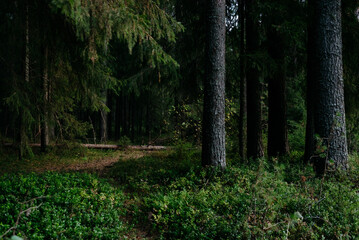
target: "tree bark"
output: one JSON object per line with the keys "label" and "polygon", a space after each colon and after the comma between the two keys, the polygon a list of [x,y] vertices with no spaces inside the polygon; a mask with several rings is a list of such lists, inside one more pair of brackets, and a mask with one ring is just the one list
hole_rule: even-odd
{"label": "tree bark", "polygon": [[108,112],[108,117],[107,115],[108,120],[107,125],[107,133],[108,139],[112,139],[113,137],[112,125],[113,123],[113,110],[114,112],[113,105],[113,92],[112,94],[111,90],[107,90],[107,104],[110,110],[110,112]]}
{"label": "tree bark", "polygon": [[120,139],[121,131],[122,120],[121,109],[121,94],[120,96],[116,96],[116,105],[115,122],[115,139],[118,140]]}
{"label": "tree bark", "polygon": [[[100,111],[100,141],[102,142],[106,142],[108,139],[108,133],[107,124],[108,116],[107,111],[103,108],[101,108]],[[103,104],[107,106],[108,104],[107,94],[107,90],[103,90],[102,92]]]}
{"label": "tree bark", "polygon": [[268,31],[268,50],[269,56],[273,59],[275,64],[272,75],[268,79],[268,157],[274,157],[288,154],[289,150],[287,129],[286,110],[286,74],[284,45],[285,41],[276,28],[281,23],[277,16],[271,16],[270,25]]}
{"label": "tree bark", "polygon": [[134,91],[131,95],[131,141],[134,142],[135,136],[135,112],[136,108],[135,99],[135,94]]}
{"label": "tree bark", "polygon": [[341,0],[317,0],[315,3],[315,10],[314,14],[315,18],[314,25],[316,29],[316,33],[314,44],[314,51],[315,57],[314,59],[315,95],[313,99],[314,109],[314,131],[319,137],[326,157],[318,156],[314,157],[314,164],[317,174],[320,175],[324,173],[328,165],[330,160],[334,160],[334,167],[346,170],[348,167],[348,155],[346,133],[344,98],[344,90],[342,52],[341,6]]}
{"label": "tree bark", "polygon": [[124,134],[128,137],[130,132],[129,125],[130,125],[129,116],[130,116],[129,113],[130,108],[129,105],[129,99],[128,94],[124,94]]}
{"label": "tree bark", "polygon": [[304,159],[304,163],[307,164],[311,161],[312,156],[314,156],[315,147],[314,132],[314,106],[313,100],[315,95],[314,92],[314,84],[315,78],[313,70],[315,62],[314,63],[315,58],[314,51],[315,29],[313,24],[315,19],[314,18],[314,3],[313,5],[314,0],[308,0],[307,7],[307,15],[308,13],[307,21],[308,25],[307,26],[307,63],[306,96],[307,114],[306,129],[305,148]]}
{"label": "tree bark", "polygon": [[245,148],[247,136],[246,135],[246,129],[247,121],[246,123],[247,113],[247,104],[246,99],[247,95],[246,80],[246,75],[245,71],[246,67],[246,60],[245,53],[246,55],[245,44],[245,0],[240,0],[240,25],[241,29],[240,44],[240,102],[239,125],[239,155],[242,160],[245,158]]}
{"label": "tree bark", "polygon": [[48,92],[49,87],[48,74],[48,47],[44,46],[42,66],[43,70],[42,74],[43,90],[43,99],[41,127],[41,152],[45,152],[47,147],[49,143],[49,136],[48,115],[49,115],[48,111],[49,91]]}
{"label": "tree bark", "polygon": [[206,71],[206,78],[204,84],[204,98],[203,123],[202,163],[204,166],[208,165],[226,168],[225,140],[225,36],[226,32],[225,19],[225,0],[209,0],[207,3],[207,22]]}
{"label": "tree bark", "polygon": [[247,56],[252,56],[250,60],[248,60],[247,67],[247,136],[247,155],[248,159],[256,159],[264,156],[262,142],[262,119],[261,96],[262,89],[261,88],[260,77],[258,69],[255,65],[255,60],[253,57],[258,50],[259,46],[258,21],[254,14],[254,8],[255,0],[246,0],[245,4],[246,8],[246,34],[247,52]]}
{"label": "tree bark", "polygon": [[[29,33],[29,4],[27,0],[25,2],[24,10],[25,16],[25,21],[24,42],[25,40],[24,49],[24,60],[23,71],[25,83],[25,85],[29,83],[30,81],[30,48],[29,43],[30,45],[29,38],[30,40]],[[19,159],[21,160],[24,155],[25,155],[27,147],[27,139],[26,130],[25,126],[26,122],[24,117],[25,113],[24,107],[22,106],[19,113],[19,134],[18,138],[19,144]]]}

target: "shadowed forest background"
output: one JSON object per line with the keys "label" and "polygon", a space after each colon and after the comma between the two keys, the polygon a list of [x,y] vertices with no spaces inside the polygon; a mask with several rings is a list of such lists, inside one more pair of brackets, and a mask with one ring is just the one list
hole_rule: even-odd
{"label": "shadowed forest background", "polygon": [[349,0],[226,0],[110,0],[2,0],[0,4],[0,227],[0,239],[272,239],[356,239],[359,235],[359,93],[359,1]]}

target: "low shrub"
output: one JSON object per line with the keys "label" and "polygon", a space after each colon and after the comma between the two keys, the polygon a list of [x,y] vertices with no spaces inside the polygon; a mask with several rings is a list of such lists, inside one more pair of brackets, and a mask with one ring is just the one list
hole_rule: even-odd
{"label": "low shrub", "polygon": [[[92,175],[86,174],[70,174],[46,173],[41,175],[33,174],[22,175],[16,174],[0,176],[0,236],[6,232],[11,227],[16,226],[15,232],[18,236],[30,239],[117,239],[124,233],[125,226],[121,219],[125,213],[123,202],[125,198],[122,191],[114,189],[109,183]],[[20,212],[27,210],[19,216],[19,220],[17,220]],[[8,237],[14,232],[10,231]]]}
{"label": "low shrub", "polygon": [[[137,179],[132,177],[131,186],[135,186],[135,192],[140,192],[146,189],[145,194],[136,195],[132,210],[135,221],[152,226],[153,231],[163,239],[324,239],[355,239],[359,234],[359,221],[358,217],[359,203],[358,186],[351,181],[350,175],[328,176],[323,179],[318,179],[310,167],[304,167],[298,163],[282,162],[272,165],[263,159],[260,163],[247,166],[240,165],[232,162],[224,172],[211,168],[203,169],[199,167],[188,167],[187,172],[179,174],[174,170],[176,159],[167,159],[169,168],[172,172],[171,179],[167,184],[160,184],[163,178],[156,173],[157,178],[153,178],[149,171],[146,178]],[[163,173],[168,173],[169,169],[162,169]],[[142,183],[136,185],[137,180]]]}

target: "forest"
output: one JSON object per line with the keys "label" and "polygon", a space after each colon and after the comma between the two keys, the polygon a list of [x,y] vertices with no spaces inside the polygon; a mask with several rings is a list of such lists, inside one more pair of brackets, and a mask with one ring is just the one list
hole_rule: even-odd
{"label": "forest", "polygon": [[359,99],[359,0],[13,0],[1,0],[0,5],[0,192],[0,239],[22,240],[29,239],[359,239]]}

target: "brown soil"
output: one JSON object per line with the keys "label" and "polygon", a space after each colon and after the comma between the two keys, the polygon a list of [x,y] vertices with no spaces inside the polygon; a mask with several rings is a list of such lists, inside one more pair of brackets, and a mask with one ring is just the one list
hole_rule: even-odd
{"label": "brown soil", "polygon": [[112,155],[114,156],[103,157],[92,159],[85,162],[79,163],[74,163],[64,166],[47,166],[47,169],[44,171],[76,171],[97,172],[101,172],[109,168],[117,162],[121,160],[137,159],[149,154],[148,152],[140,151],[117,151]]}

